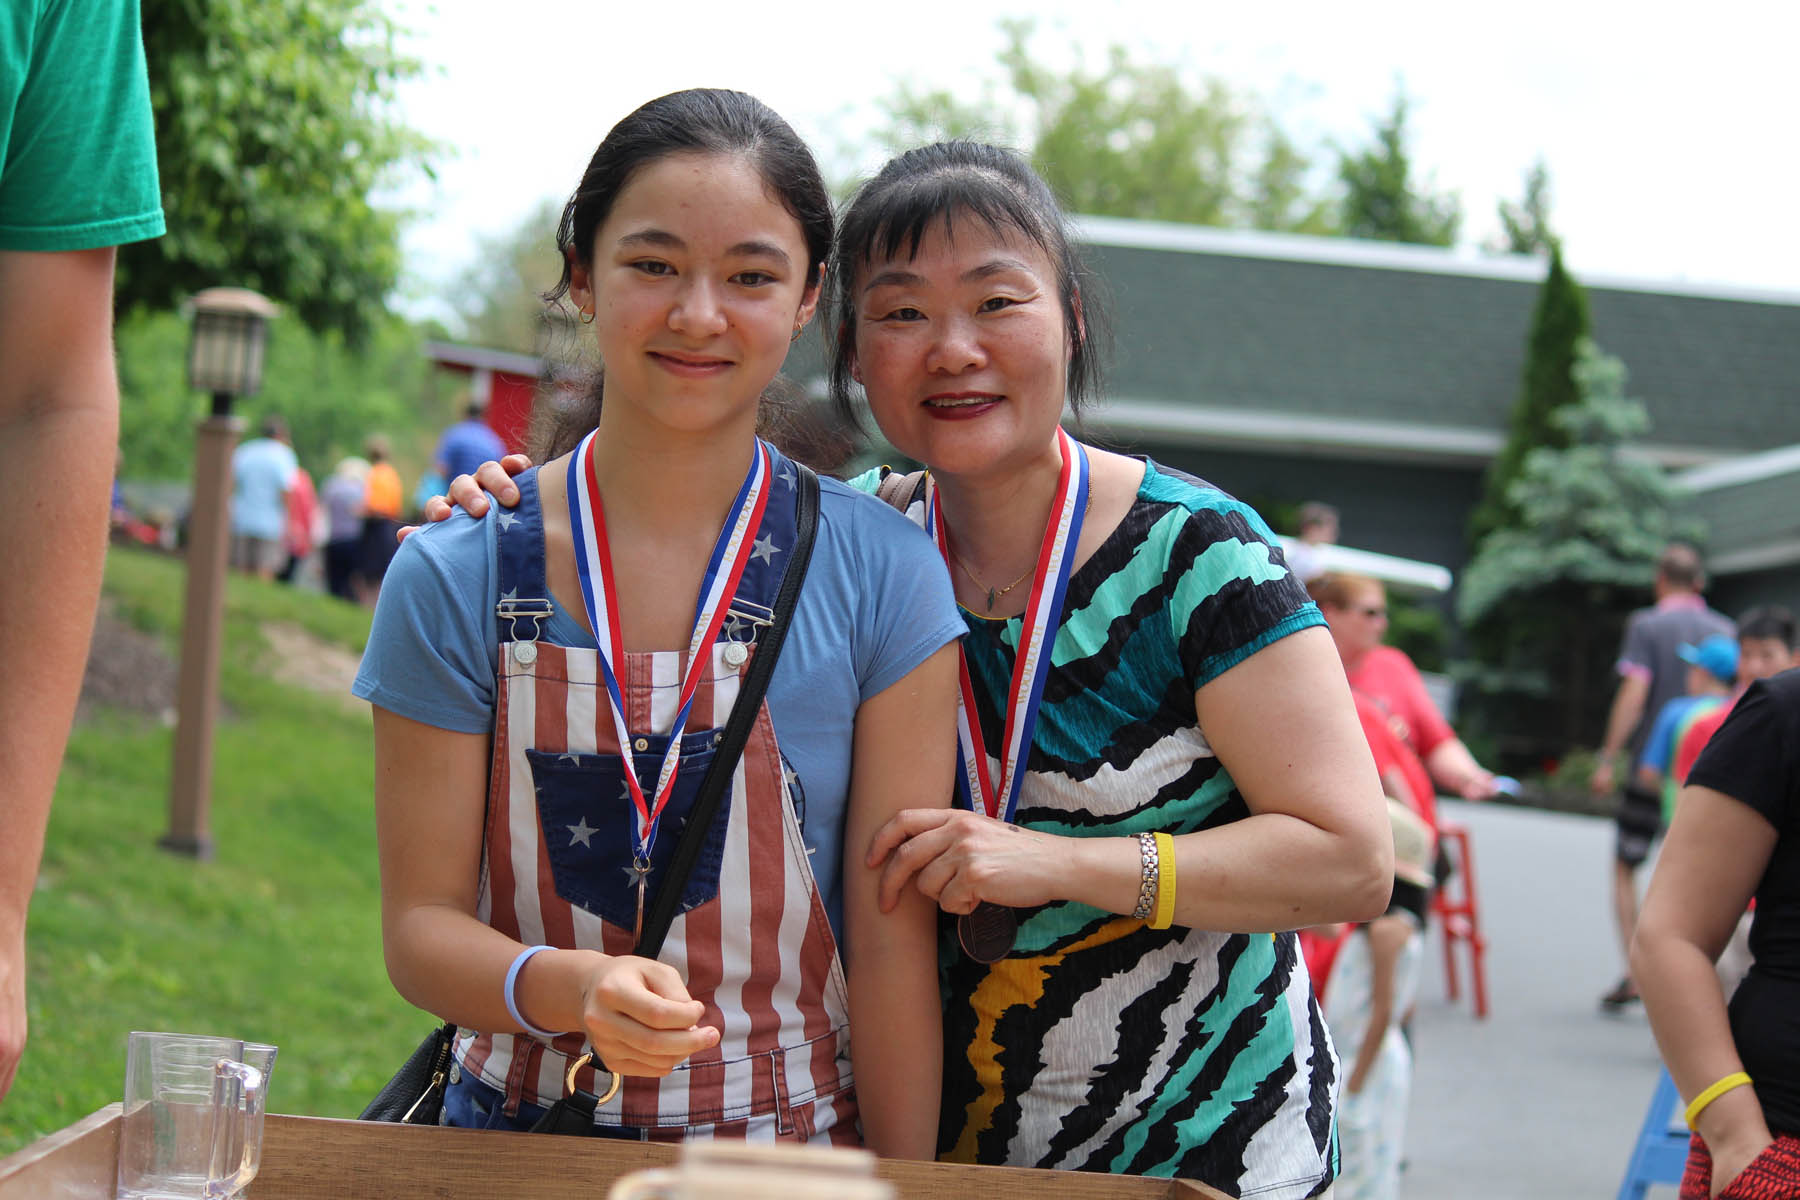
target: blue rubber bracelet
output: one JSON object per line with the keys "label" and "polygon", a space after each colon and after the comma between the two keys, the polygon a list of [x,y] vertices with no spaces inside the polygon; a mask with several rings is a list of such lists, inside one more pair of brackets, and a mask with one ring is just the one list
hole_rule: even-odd
{"label": "blue rubber bracelet", "polygon": [[507,972],[504,987],[504,1001],[510,1016],[525,1032],[536,1038],[546,1041],[554,1040],[557,1034],[539,1029],[526,1020],[517,1006],[515,991],[517,979],[525,963],[538,953],[553,948],[547,945],[536,945],[522,950],[513,961]]}

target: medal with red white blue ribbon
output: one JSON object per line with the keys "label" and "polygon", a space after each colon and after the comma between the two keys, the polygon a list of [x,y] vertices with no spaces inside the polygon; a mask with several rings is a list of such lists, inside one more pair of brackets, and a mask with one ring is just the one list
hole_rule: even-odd
{"label": "medal with red white blue ribbon", "polygon": [[[1035,567],[1030,595],[1022,619],[1006,713],[997,782],[990,771],[966,655],[959,649],[958,743],[958,789],[964,803],[973,811],[1010,823],[1016,811],[1049,664],[1088,502],[1089,466],[1085,448],[1060,427],[1057,433],[1063,463]],[[983,902],[974,912],[958,918],[958,933],[966,952],[981,962],[994,962],[1010,951],[1016,932],[1016,919],[1009,909]],[[948,540],[934,480],[926,473],[926,526],[949,568]]]}
{"label": "medal with red white blue ribbon", "polygon": [[751,535],[760,526],[770,491],[771,461],[769,449],[758,439],[752,461],[711,554],[700,587],[676,713],[653,793],[647,797],[637,775],[618,674],[625,656],[603,506],[593,462],[594,431],[587,434],[569,461],[567,491],[576,562],[583,600],[598,646],[598,662],[623,761],[623,772],[634,811],[634,860],[630,872],[635,880],[641,926],[645,889],[659,820],[673,792],[679,765],[682,737],[699,683],[711,666],[713,647],[749,557]]}

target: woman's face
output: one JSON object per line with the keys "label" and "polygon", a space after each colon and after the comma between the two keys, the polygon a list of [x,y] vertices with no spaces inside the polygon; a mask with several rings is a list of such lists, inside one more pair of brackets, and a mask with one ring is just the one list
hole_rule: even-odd
{"label": "woman's face", "polygon": [[1054,266],[1035,242],[1013,230],[995,231],[977,217],[931,224],[915,255],[872,260],[858,270],[854,284],[855,351],[852,374],[864,387],[877,424],[895,448],[948,476],[977,476],[1055,455],[1054,431],[1062,413],[1070,353]]}
{"label": "woman's face", "polygon": [[1388,624],[1384,589],[1378,583],[1365,587],[1352,594],[1350,603],[1344,607],[1326,605],[1321,608],[1341,653],[1346,659],[1355,658],[1381,644]]}
{"label": "woman's face", "polygon": [[699,432],[734,422],[753,426],[758,398],[783,363],[795,329],[810,317],[818,297],[817,280],[809,277],[807,247],[799,223],[768,189],[752,163],[733,154],[679,153],[656,160],[636,171],[596,233],[589,265],[572,266],[570,295],[579,308],[594,313],[593,329],[605,371],[605,413],[617,420],[631,413],[680,432]]}

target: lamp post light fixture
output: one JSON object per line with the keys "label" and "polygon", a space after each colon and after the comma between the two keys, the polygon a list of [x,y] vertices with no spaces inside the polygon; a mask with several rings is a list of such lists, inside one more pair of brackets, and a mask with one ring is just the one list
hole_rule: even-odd
{"label": "lamp post light fixture", "polygon": [[267,298],[246,289],[213,288],[193,296],[188,372],[190,386],[211,396],[211,413],[198,424],[193,489],[186,548],[186,586],[178,687],[178,712],[170,797],[169,830],[158,842],[164,849],[204,859],[213,856],[208,822],[226,565],[230,528],[231,456],[245,423],[230,413],[233,398],[260,390],[268,323],[278,310]]}

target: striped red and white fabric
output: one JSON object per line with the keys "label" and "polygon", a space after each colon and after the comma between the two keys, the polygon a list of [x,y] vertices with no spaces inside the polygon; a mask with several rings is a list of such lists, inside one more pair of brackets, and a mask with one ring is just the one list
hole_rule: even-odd
{"label": "striped red and white fabric", "polygon": [[[729,1136],[858,1143],[850,1064],[847,989],[830,925],[813,879],[765,704],[736,766],[717,897],[675,918],[659,958],[681,972],[722,1041],[661,1080],[633,1076],[595,1116],[601,1124],[651,1129],[653,1137]],[[594,650],[539,643],[503,643],[479,918],[520,942],[630,954],[634,934],[563,899],[556,892],[536,808],[533,775],[524,751],[617,754],[619,749]],[[584,1051],[583,1034],[560,1035],[550,1046],[523,1034],[480,1034],[457,1045],[462,1068],[517,1100],[547,1106],[561,1096],[567,1065]],[[628,653],[620,680],[631,731],[665,733],[676,718],[684,653]],[[725,642],[712,645],[712,671],[701,680],[687,726],[691,732],[721,727],[737,694],[741,671],[725,664]],[[576,1082],[595,1091],[591,1067]]]}

